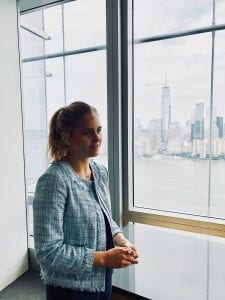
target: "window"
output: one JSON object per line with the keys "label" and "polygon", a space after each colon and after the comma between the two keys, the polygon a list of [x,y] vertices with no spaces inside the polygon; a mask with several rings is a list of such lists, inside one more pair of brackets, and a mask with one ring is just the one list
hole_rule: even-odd
{"label": "window", "polygon": [[224,9],[224,4],[220,1],[198,1],[194,2],[186,1],[175,1],[171,4],[166,1],[145,1],[133,0],[133,88],[134,92],[133,105],[133,134],[134,196],[134,208],[145,208],[163,213],[178,213],[191,218],[195,216],[211,217],[225,219],[225,208],[224,201],[225,191],[222,176],[225,172],[224,123],[224,90],[222,82],[224,66],[224,21],[221,17],[221,13]]}
{"label": "window", "polygon": [[[88,102],[97,108],[102,121],[104,138],[101,155],[95,158],[107,166],[107,96],[106,73],[106,22],[105,15],[106,5],[104,0],[82,0],[54,6],[25,14],[20,17],[23,24],[21,31],[21,36],[23,67],[23,103],[24,125],[25,151],[26,181],[28,195],[29,213],[29,231],[32,236],[32,199],[37,179],[48,166],[47,151],[47,143],[49,122],[53,113],[59,108],[76,100]],[[30,247],[34,246],[31,239]]]}

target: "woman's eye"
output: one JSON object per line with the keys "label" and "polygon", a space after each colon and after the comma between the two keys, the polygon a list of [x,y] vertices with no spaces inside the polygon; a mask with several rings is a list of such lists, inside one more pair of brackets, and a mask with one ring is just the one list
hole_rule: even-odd
{"label": "woman's eye", "polygon": [[[95,133],[94,129],[93,131],[85,131],[84,130],[83,135],[87,136],[88,135],[94,135]],[[102,128],[98,128],[97,130],[97,134],[101,133],[102,132]]]}

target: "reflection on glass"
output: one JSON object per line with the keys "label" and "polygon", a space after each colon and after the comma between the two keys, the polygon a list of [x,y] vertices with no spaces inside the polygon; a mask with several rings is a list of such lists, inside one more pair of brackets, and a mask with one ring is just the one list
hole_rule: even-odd
{"label": "reflection on glass", "polygon": [[[20,38],[21,36],[21,46],[22,58],[24,58],[38,56],[44,55],[44,44],[43,39],[31,33],[24,29],[21,29],[20,34],[21,32]],[[42,11],[39,11],[21,16],[21,21],[28,25],[30,24],[35,30],[36,27],[39,31],[43,29],[43,18]]]}
{"label": "reflection on glass", "polygon": [[[47,166],[46,153],[48,123],[52,115],[58,108],[75,100],[81,100],[89,102],[96,106],[102,119],[103,127],[103,132],[105,137],[102,149],[102,154],[100,160],[107,165],[107,160],[106,156],[107,150],[107,120],[106,63],[106,51],[100,51],[83,56],[81,55],[67,58],[67,76],[65,77],[64,71],[63,58],[49,59],[45,61],[41,61],[23,64],[23,104],[25,137],[26,171],[28,192],[34,192],[35,183],[37,179]],[[67,43],[67,50],[99,45],[106,43],[106,31],[105,0],[98,0],[94,2],[89,0],[75,1],[61,5],[56,6],[23,15],[21,19],[44,31],[52,38],[44,43],[43,39],[22,29],[22,42],[23,58],[53,53],[63,51],[63,26],[65,27]],[[62,11],[64,6],[65,11],[63,24]],[[66,101],[66,94],[69,94]],[[67,85],[67,93],[65,85]]]}
{"label": "reflection on glass", "polygon": [[101,155],[96,159],[105,164],[107,163],[107,98],[106,55],[106,50],[94,52],[82,54],[71,56],[66,57],[66,74],[67,96],[68,102],[77,101],[85,101],[90,104],[96,107],[100,116],[103,127],[103,137],[104,135],[103,143],[101,149]]}
{"label": "reflection on glass", "polygon": [[46,60],[46,89],[47,117],[48,123],[56,110],[65,105],[64,84],[64,73],[63,58],[57,58],[55,59],[50,59]]}
{"label": "reflection on glass", "polygon": [[25,21],[32,25],[41,30],[43,29],[43,17],[42,10],[37,10],[39,11],[36,11],[21,15],[20,18]]}
{"label": "reflection on glass", "polygon": [[177,32],[185,30],[195,29],[200,27],[212,25],[213,9],[213,0],[199,0],[195,1],[185,0],[172,0],[174,1],[160,0],[157,1],[153,0],[134,0],[134,38],[139,38],[148,37],[152,35],[164,34]]}
{"label": "reflection on glass", "polygon": [[45,31],[50,38],[50,40],[46,40],[45,43],[45,53],[47,54],[61,52],[63,51],[63,43],[62,22],[62,7],[63,6],[59,5],[58,6],[54,6],[47,9],[43,10],[44,16],[44,27]]}
{"label": "reflection on glass", "polygon": [[215,20],[216,24],[222,24],[220,23],[224,24],[225,22],[225,4],[224,0],[215,0]]}
{"label": "reflection on glass", "polygon": [[114,285],[150,299],[165,300],[223,300],[225,293],[224,279],[225,273],[225,243],[223,238],[219,238],[203,235],[139,224],[130,224],[124,230],[128,238],[132,240],[139,250],[139,264],[134,266],[119,270],[114,271]]}
{"label": "reflection on glass", "polygon": [[42,174],[46,167],[46,154],[47,132],[46,114],[45,91],[45,74],[44,61],[39,61],[35,62],[23,63],[23,106],[24,128],[25,156],[26,177],[27,189],[28,193],[30,192],[34,192],[34,188],[37,178]]}
{"label": "reflection on glass", "polygon": [[225,50],[224,45],[225,35],[225,31],[220,31],[216,33],[215,41],[214,76],[214,90],[213,107],[212,130],[212,154],[211,181],[211,190],[210,215],[212,216],[225,218],[225,186],[224,182],[225,168],[225,135],[224,131],[225,127],[225,87],[224,83],[225,73]]}
{"label": "reflection on glass", "polygon": [[[26,177],[28,212],[29,247],[34,248],[32,236],[33,229],[32,218],[32,199],[37,179],[44,171],[48,167],[47,152],[47,147],[48,127],[51,116],[58,108],[73,101],[85,101],[97,107],[102,123],[104,140],[101,155],[95,159],[107,166],[107,97],[106,74],[106,51],[95,52],[66,57],[66,67],[63,63],[63,57],[41,61],[23,63],[23,105],[24,127],[25,157]],[[26,21],[43,30],[51,37],[51,40],[45,41],[41,38],[22,29],[21,30],[22,39],[21,39],[23,58],[25,58],[64,51],[63,46],[63,26],[66,26],[66,36],[68,45],[67,49],[73,50],[78,48],[95,46],[101,44],[105,44],[106,29],[105,20],[105,1],[101,0],[96,0],[93,7],[93,1],[84,0],[64,4],[65,12],[65,24],[62,23],[62,5],[55,6],[22,16]]]}
{"label": "reflection on glass", "polygon": [[207,215],[208,203],[208,170],[209,116],[210,94],[211,56],[211,35],[207,33],[200,35],[135,45],[134,50],[134,201],[136,206],[203,215]]}
{"label": "reflection on glass", "polygon": [[64,18],[65,22],[64,26],[65,34],[65,44],[66,50],[72,50],[106,44],[106,5],[105,0],[83,0],[81,1],[73,1],[64,5]]}

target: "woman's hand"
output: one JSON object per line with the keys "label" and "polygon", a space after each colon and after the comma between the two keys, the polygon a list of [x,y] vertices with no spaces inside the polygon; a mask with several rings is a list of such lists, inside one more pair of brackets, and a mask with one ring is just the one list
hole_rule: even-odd
{"label": "woman's hand", "polygon": [[137,256],[134,256],[134,253],[129,248],[125,247],[116,247],[106,251],[106,259],[105,261],[107,266],[114,268],[121,268],[126,267],[132,264],[137,264],[138,262]]}
{"label": "woman's hand", "polygon": [[129,251],[133,253],[131,254],[136,258],[138,258],[138,251],[136,247],[128,240],[126,239],[122,233],[117,233],[113,238],[116,245],[121,247],[125,247],[131,250]]}
{"label": "woman's hand", "polygon": [[138,262],[137,256],[134,253],[130,248],[124,247],[117,247],[104,251],[99,251],[95,253],[94,261],[94,265],[105,266],[113,268],[123,268],[128,266],[132,264],[137,264]]}
{"label": "woman's hand", "polygon": [[125,239],[126,240],[121,241],[119,245],[121,247],[126,247],[128,249],[128,253],[129,253],[135,257],[136,258],[138,258],[138,253],[137,249],[129,240]]}

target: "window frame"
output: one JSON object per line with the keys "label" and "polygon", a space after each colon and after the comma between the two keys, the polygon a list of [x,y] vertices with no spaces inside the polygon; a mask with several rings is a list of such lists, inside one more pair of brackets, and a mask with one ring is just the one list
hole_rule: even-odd
{"label": "window frame", "polygon": [[[133,159],[134,144],[133,135],[134,126],[133,121],[134,94],[133,89],[133,80],[134,76],[133,57],[134,44],[141,43],[145,43],[160,40],[194,35],[207,32],[212,32],[212,46],[211,75],[210,108],[210,140],[211,142],[212,126],[213,90],[214,60],[214,50],[215,32],[221,30],[225,30],[225,24],[215,25],[215,0],[213,2],[213,24],[209,26],[191,30],[187,30],[170,34],[161,35],[133,40],[133,0],[121,0],[119,5],[121,18],[120,31],[121,46],[120,50],[121,54],[121,105],[122,109],[121,118],[121,136],[119,136],[120,131],[117,131],[117,140],[114,141],[115,145],[119,144],[120,140],[124,141],[121,149],[122,167],[116,175],[114,169],[109,170],[114,174],[114,178],[122,177],[122,198],[120,198],[120,204],[114,203],[123,207],[122,216],[123,226],[126,226],[129,222],[138,223],[167,228],[221,237],[225,237],[225,220],[220,218],[199,216],[183,213],[169,212],[155,209],[139,208],[134,206],[133,191],[134,186],[133,177],[134,168]],[[117,183],[113,180],[110,184],[115,185],[114,189],[118,188]],[[211,170],[211,159],[209,159],[209,167]],[[109,155],[115,162],[115,157]],[[109,127],[114,125],[109,123]],[[116,128],[113,129],[115,133]],[[119,210],[117,209],[116,214]]]}

